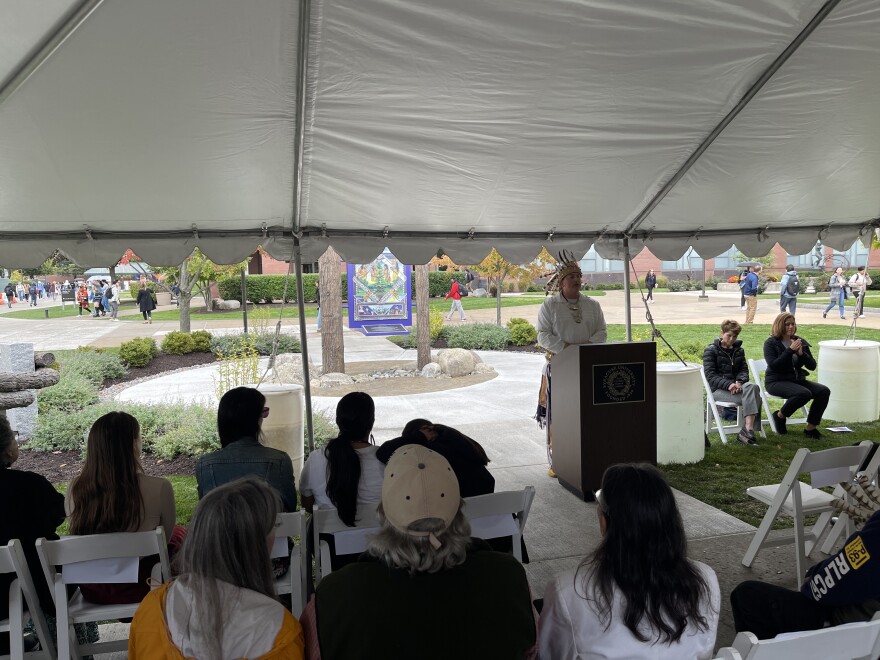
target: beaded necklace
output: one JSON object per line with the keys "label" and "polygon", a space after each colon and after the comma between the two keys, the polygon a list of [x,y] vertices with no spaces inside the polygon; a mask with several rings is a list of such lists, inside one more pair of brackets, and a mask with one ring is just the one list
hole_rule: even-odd
{"label": "beaded necklace", "polygon": [[574,301],[570,301],[567,297],[560,293],[561,296],[568,305],[568,309],[570,312],[575,323],[581,324],[582,320],[583,312],[579,304],[580,295],[577,296]]}

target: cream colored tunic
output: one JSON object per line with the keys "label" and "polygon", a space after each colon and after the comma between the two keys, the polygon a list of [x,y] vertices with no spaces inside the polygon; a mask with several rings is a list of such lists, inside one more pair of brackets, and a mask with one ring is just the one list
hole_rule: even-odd
{"label": "cream colored tunic", "polygon": [[554,354],[562,351],[566,345],[604,343],[607,339],[607,329],[603,313],[599,303],[589,297],[581,295],[576,304],[581,310],[581,323],[576,323],[573,312],[569,309],[573,304],[565,301],[560,292],[546,298],[540,310],[537,324],[538,344]]}

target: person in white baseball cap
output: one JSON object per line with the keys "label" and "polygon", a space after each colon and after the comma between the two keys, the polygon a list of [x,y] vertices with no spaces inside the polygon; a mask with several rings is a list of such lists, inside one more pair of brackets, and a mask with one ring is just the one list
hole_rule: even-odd
{"label": "person in white baseball cap", "polygon": [[377,509],[381,526],[358,561],[326,576],[318,585],[315,598],[303,614],[304,620],[314,615],[322,660],[362,657],[402,658],[525,658],[536,645],[536,626],[525,569],[512,555],[492,551],[484,540],[470,538],[470,527],[464,515],[457,477],[444,457],[421,445],[406,445],[395,451],[385,470],[381,503]]}

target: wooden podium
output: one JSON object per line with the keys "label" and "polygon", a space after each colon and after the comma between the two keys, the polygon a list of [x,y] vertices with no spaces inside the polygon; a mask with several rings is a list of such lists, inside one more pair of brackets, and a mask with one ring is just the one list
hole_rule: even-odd
{"label": "wooden podium", "polygon": [[591,501],[595,490],[599,489],[604,470],[612,464],[624,462],[646,462],[656,465],[657,447],[656,381],[656,346],[654,342],[625,343],[570,346],[551,359],[551,413],[552,465],[562,485],[582,499]]}

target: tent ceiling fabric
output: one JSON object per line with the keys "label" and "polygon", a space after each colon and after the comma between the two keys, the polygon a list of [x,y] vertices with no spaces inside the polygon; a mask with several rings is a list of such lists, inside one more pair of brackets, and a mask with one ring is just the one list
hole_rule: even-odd
{"label": "tent ceiling fabric", "polygon": [[[544,246],[584,253],[592,243],[604,258],[620,258],[623,232],[825,4],[822,0],[645,1],[637,0],[446,0],[311,0],[300,227],[303,258],[311,262],[331,244],[347,261],[369,261],[387,245],[405,262],[424,263],[440,248],[460,263],[479,262],[494,246],[511,261],[529,261]],[[238,261],[261,244],[276,258],[290,259],[292,244],[298,14],[297,2],[217,0],[104,1],[0,107],[0,264],[33,266],[59,247],[83,266],[106,266],[130,247],[155,266],[179,263],[197,244],[216,262]],[[875,121],[880,94],[880,6],[871,0],[842,0],[630,236],[631,255],[647,245],[660,259],[678,259],[691,244],[706,259],[736,246],[753,257],[768,252],[777,241],[791,253],[809,252],[818,237],[839,250],[848,247],[880,213],[880,125]],[[0,22],[0,79],[6,81],[77,4],[68,0],[10,0],[12,20]]]}

